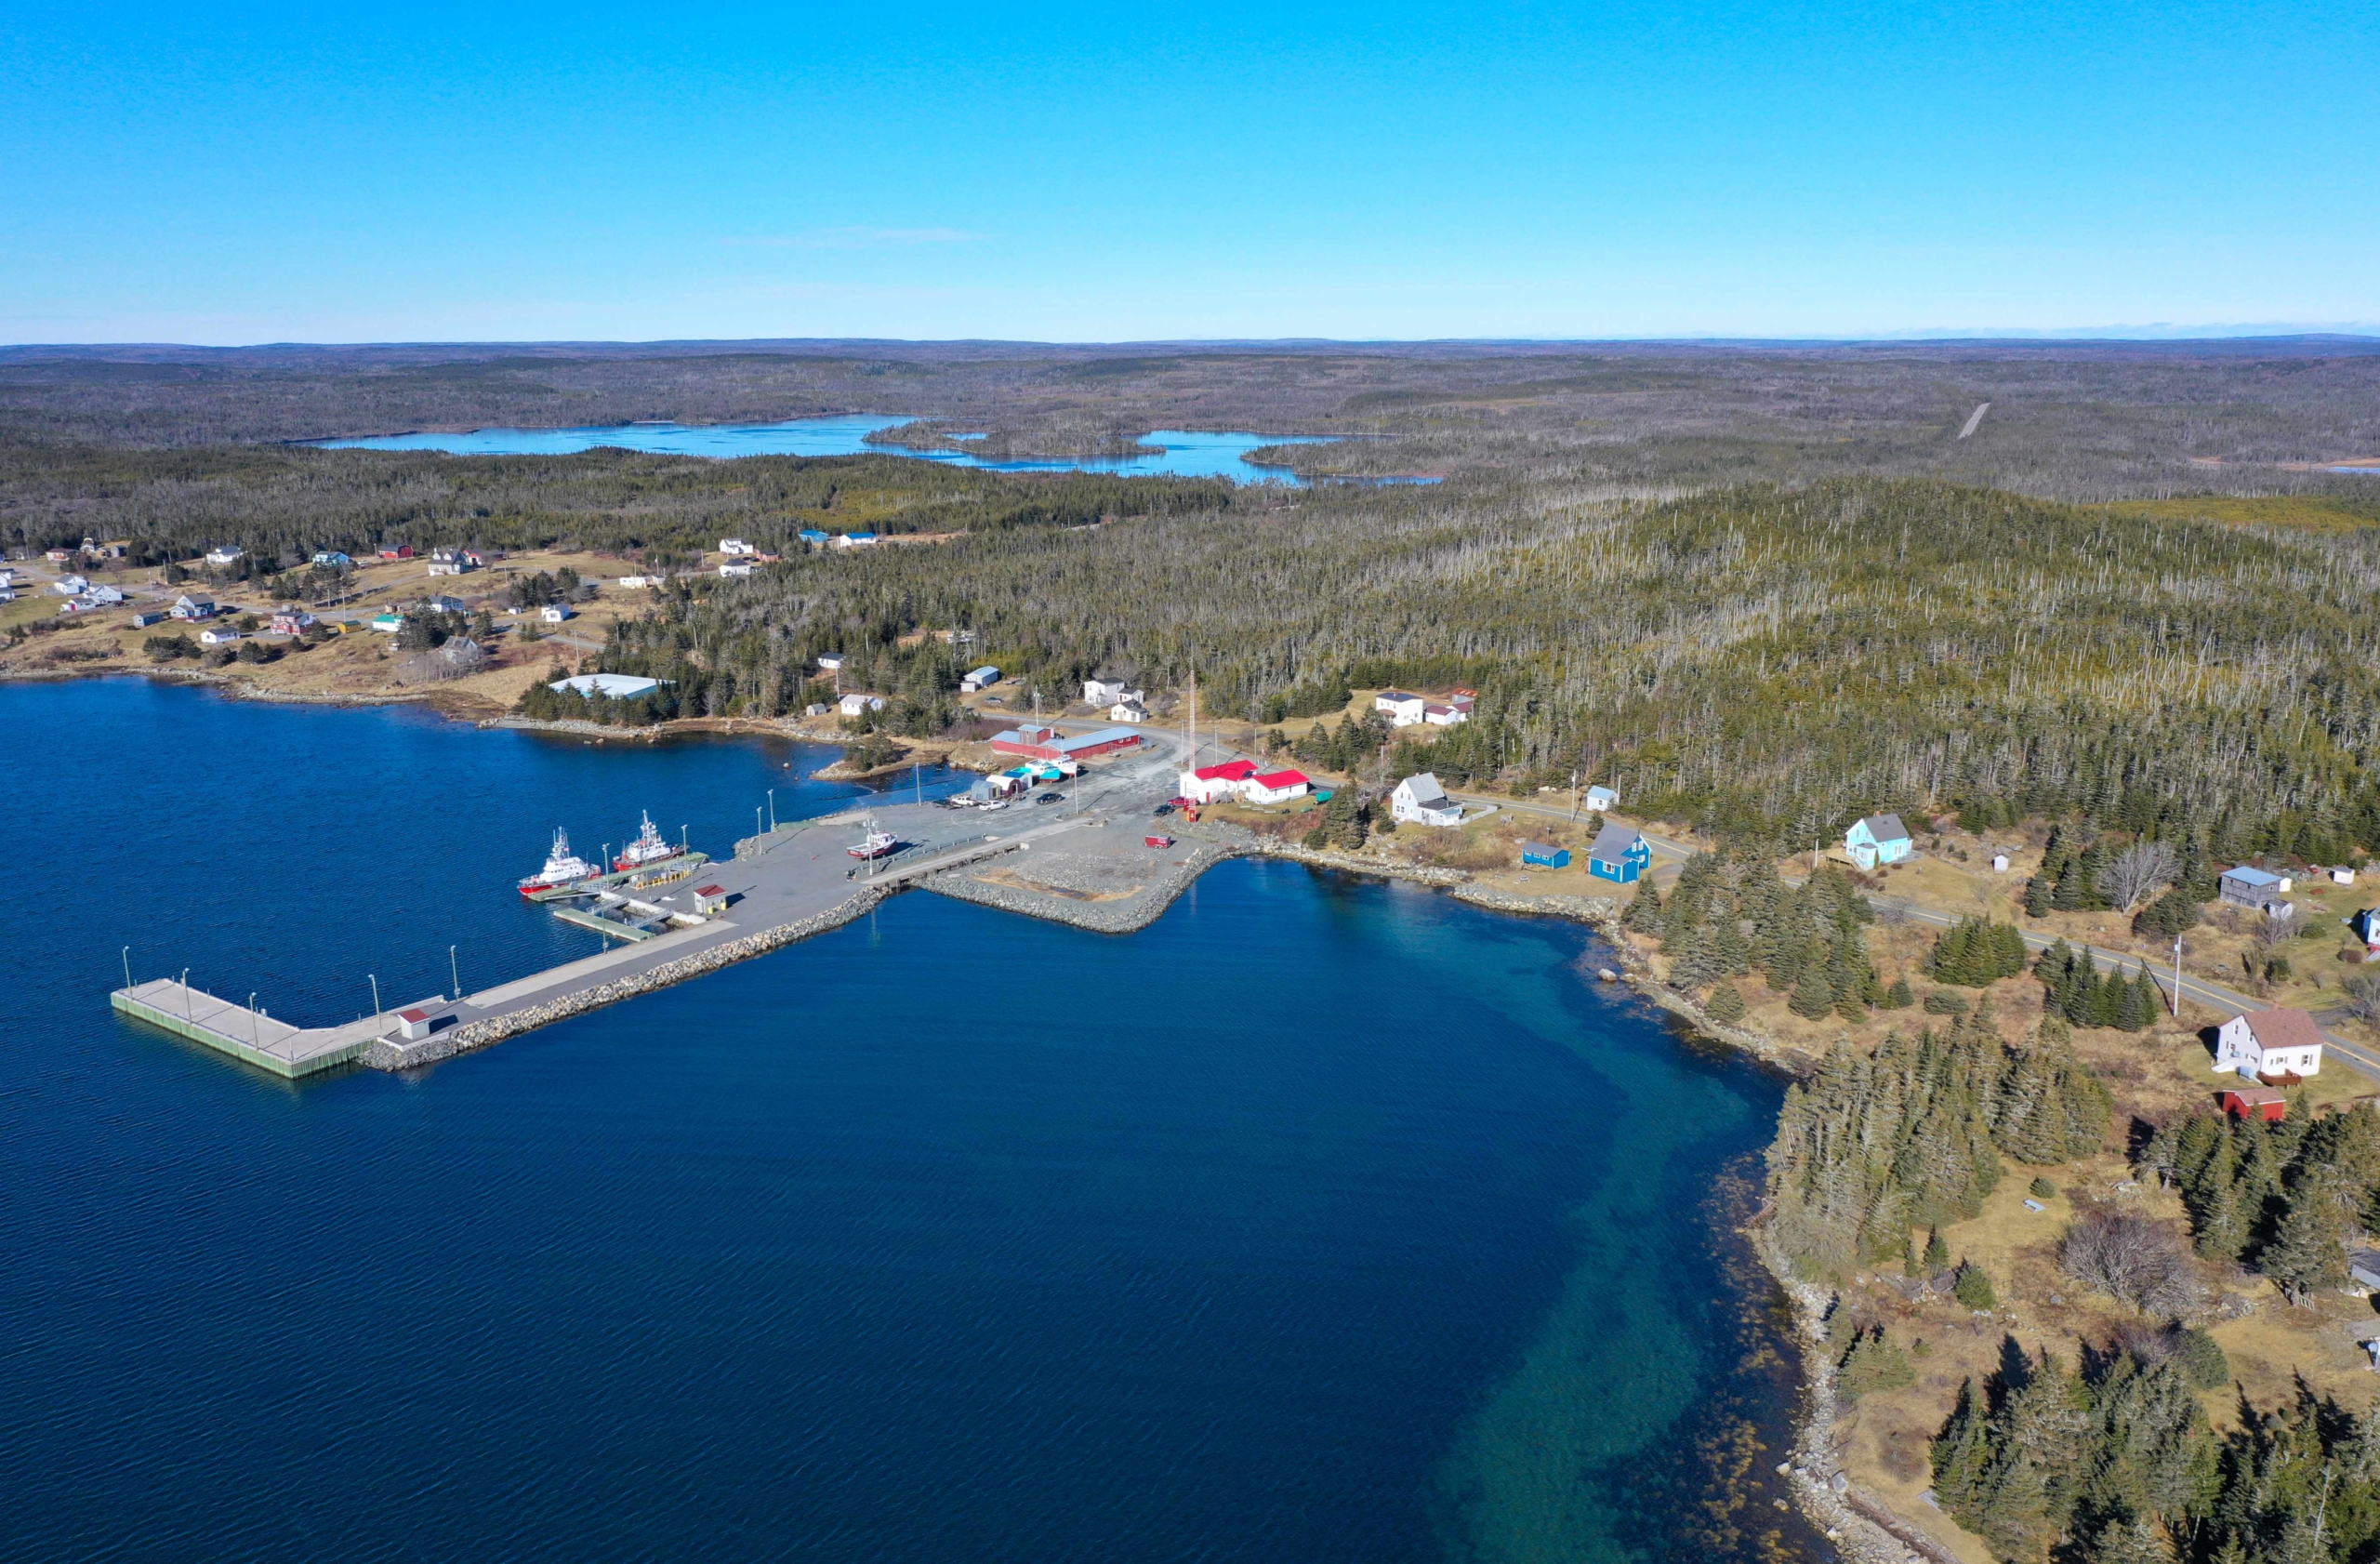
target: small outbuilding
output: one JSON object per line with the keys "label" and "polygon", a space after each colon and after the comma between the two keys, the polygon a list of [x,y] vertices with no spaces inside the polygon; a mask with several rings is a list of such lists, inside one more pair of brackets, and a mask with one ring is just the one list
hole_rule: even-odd
{"label": "small outbuilding", "polygon": [[1588,811],[1596,812],[1607,811],[1617,805],[1620,798],[1615,789],[1604,786],[1592,786],[1585,790],[1584,806]]}
{"label": "small outbuilding", "polygon": [[2239,866],[2224,871],[2219,877],[2218,896],[2222,902],[2260,910],[2272,917],[2287,917],[2294,914],[2294,908],[2286,898],[2293,886],[2289,878],[2250,866]]}
{"label": "small outbuilding", "polygon": [[1525,841],[1520,844],[1521,859],[1524,866],[1560,868],[1570,867],[1571,855],[1567,847],[1533,841]]}
{"label": "small outbuilding", "polygon": [[542,622],[549,624],[561,624],[575,616],[575,612],[569,605],[562,603],[549,603],[540,609],[539,616]]}
{"label": "small outbuilding", "polygon": [[2218,1102],[2224,1113],[2236,1120],[2254,1118],[2276,1122],[2283,1120],[2286,1113],[2286,1100],[2283,1092],[2265,1087],[2239,1087],[2223,1089],[2218,1094]]}
{"label": "small outbuilding", "polygon": [[417,1040],[428,1038],[431,1033],[434,1017],[427,1007],[413,1007],[396,1013],[398,1034],[406,1040]]}
{"label": "small outbuilding", "polygon": [[1312,780],[1300,771],[1286,769],[1279,771],[1253,775],[1243,785],[1243,795],[1250,804],[1270,804],[1285,802],[1305,795],[1312,790]]}
{"label": "small outbuilding", "polygon": [[695,911],[707,918],[724,912],[728,905],[728,894],[724,888],[715,883],[698,888],[694,892]]}
{"label": "small outbuilding", "polygon": [[974,693],[998,683],[1001,678],[1001,672],[997,667],[986,665],[971,670],[964,675],[961,685],[961,693]]}

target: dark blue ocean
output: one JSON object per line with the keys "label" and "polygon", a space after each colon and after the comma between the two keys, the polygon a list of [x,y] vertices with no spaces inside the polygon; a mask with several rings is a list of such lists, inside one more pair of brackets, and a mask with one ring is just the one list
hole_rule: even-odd
{"label": "dark blue ocean", "polygon": [[[733,738],[606,745],[456,725],[417,712],[263,707],[126,680],[0,689],[0,801],[20,890],[0,1006],[0,1555],[13,1559],[1319,1560],[1747,1558],[1808,1544],[1759,1484],[1781,1455],[1792,1381],[1768,1291],[1732,1236],[1781,1094],[1774,1079],[1683,1040],[1593,976],[1593,941],[1575,926],[1489,916],[1432,893],[1258,862],[1223,865],[1142,934],[1108,938],[910,893],[835,934],[401,1079],[363,1070],[293,1087],[112,1015],[110,987],[169,972],[303,1024],[346,1019],[387,999],[492,984],[593,947],[510,892],[562,824],[584,849],[624,840],[641,809],[723,855],[774,786],[780,816],[824,811],[862,789],[802,781],[832,751]],[[1714,1477],[1747,1429],[1768,1446],[1738,1489]]]}

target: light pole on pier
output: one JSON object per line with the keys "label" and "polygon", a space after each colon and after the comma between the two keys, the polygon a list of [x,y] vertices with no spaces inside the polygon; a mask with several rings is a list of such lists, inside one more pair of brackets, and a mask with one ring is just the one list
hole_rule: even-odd
{"label": "light pole on pier", "polygon": [[377,986],[377,974],[367,974],[372,987],[374,1005],[374,1020],[376,1027],[382,1014],[381,1006]]}
{"label": "light pole on pier", "polygon": [[128,945],[123,948],[123,957],[125,968],[126,987],[128,991],[133,986],[128,961],[128,952],[129,948]]}
{"label": "light pole on pier", "polygon": [[450,945],[450,974],[454,980],[455,1000],[458,1002],[461,999],[461,992],[456,945]]}
{"label": "light pole on pier", "polygon": [[765,834],[761,828],[762,810],[760,806],[756,806],[756,837],[764,836]]}
{"label": "light pole on pier", "polygon": [[184,968],[181,975],[180,984],[184,990],[185,998],[186,1018],[194,1020],[194,1010],[188,983],[189,968]]}
{"label": "light pole on pier", "polygon": [[774,806],[774,789],[770,789],[767,793],[769,828],[772,834],[777,828],[777,821]]}
{"label": "light pole on pier", "polygon": [[257,1012],[255,1008],[255,991],[248,996],[247,1005],[251,1013],[251,1021],[252,1045],[260,1047]]}

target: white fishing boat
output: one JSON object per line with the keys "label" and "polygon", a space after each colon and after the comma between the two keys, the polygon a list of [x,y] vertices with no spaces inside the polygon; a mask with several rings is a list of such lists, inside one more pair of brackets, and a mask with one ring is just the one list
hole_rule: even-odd
{"label": "white fishing boat", "polygon": [[870,829],[861,842],[847,848],[848,855],[863,860],[874,859],[891,854],[898,844],[892,834],[879,829]]}
{"label": "white fishing boat", "polygon": [[615,870],[627,871],[664,859],[679,855],[681,850],[662,836],[650,817],[649,811],[643,814],[641,834],[616,855],[614,865]]}
{"label": "white fishing boat", "polygon": [[575,855],[570,848],[564,829],[557,828],[549,857],[540,871],[518,881],[519,888],[523,896],[583,881],[598,874],[598,868]]}

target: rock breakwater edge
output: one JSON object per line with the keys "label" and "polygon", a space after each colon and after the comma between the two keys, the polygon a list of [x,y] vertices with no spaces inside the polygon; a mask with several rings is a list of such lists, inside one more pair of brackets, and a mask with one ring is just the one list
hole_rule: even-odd
{"label": "rock breakwater edge", "polygon": [[411,1044],[388,1038],[377,1039],[360,1058],[364,1066],[390,1071],[428,1066],[552,1023],[694,977],[847,924],[879,904],[891,893],[887,887],[869,887],[822,913],[741,937],[618,980],[601,984],[500,1015],[457,1027]]}

